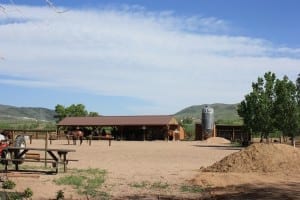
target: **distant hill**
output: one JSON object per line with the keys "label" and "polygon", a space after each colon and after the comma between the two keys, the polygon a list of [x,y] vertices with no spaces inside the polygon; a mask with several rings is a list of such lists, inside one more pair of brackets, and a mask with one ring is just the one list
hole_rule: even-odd
{"label": "distant hill", "polygon": [[31,107],[18,107],[6,105],[1,105],[0,103],[0,119],[18,119],[27,120],[25,119],[31,120],[50,121],[55,121],[54,117],[55,113],[55,111],[50,109],[45,108]]}
{"label": "distant hill", "polygon": [[215,104],[196,105],[185,108],[182,110],[176,113],[175,116],[177,119],[181,119],[187,117],[193,118],[196,122],[201,120],[202,108],[206,105],[210,106],[214,109],[214,113],[215,121],[218,123],[241,124],[242,122],[237,112],[237,105],[239,104],[225,104],[217,103]]}
{"label": "distant hill", "polygon": [[[45,108],[31,107],[18,107],[6,105],[0,105],[0,120],[7,120],[11,119],[20,120],[33,120],[48,121],[53,122],[55,121],[54,116],[56,114],[54,110],[49,109]],[[214,108],[215,116],[215,121],[219,123],[241,123],[241,120],[238,115],[236,110],[237,108],[237,104],[224,104],[219,103],[215,104],[210,104],[211,107]],[[178,120],[186,117],[190,117],[197,121],[201,121],[201,116],[202,108],[206,105],[193,105],[182,110],[176,113],[175,116]]]}

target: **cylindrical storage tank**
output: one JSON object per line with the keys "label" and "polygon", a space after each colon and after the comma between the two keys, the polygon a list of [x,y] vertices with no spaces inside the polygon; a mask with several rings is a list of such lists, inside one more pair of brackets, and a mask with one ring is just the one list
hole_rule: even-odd
{"label": "cylindrical storage tank", "polygon": [[202,110],[202,130],[203,132],[206,136],[207,137],[213,132],[214,126],[214,112],[213,108],[209,107],[210,106],[205,106]]}

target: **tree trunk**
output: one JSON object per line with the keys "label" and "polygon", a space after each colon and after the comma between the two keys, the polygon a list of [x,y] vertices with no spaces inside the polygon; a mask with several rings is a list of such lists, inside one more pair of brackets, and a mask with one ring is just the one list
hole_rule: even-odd
{"label": "tree trunk", "polygon": [[260,143],[264,142],[263,141],[263,138],[264,134],[262,133],[261,132],[261,136]]}
{"label": "tree trunk", "polygon": [[291,143],[292,141],[292,145],[294,146],[295,149],[296,144],[295,137],[294,136],[290,137],[292,138]]}
{"label": "tree trunk", "polygon": [[282,137],[284,136],[280,135],[279,140],[281,144],[282,142]]}
{"label": "tree trunk", "polygon": [[271,142],[269,140],[269,134],[267,133],[265,133],[266,143],[267,143]]}

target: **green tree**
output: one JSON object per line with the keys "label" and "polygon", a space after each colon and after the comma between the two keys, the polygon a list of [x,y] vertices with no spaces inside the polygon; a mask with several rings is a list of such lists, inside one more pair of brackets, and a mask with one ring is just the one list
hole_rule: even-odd
{"label": "green tree", "polygon": [[86,116],[88,115],[88,111],[86,110],[84,105],[82,104],[72,104],[72,105],[66,108],[65,108],[67,116],[77,117],[82,116]]}
{"label": "green tree", "polygon": [[294,142],[294,139],[298,132],[299,128],[299,106],[297,100],[297,86],[293,82],[289,80],[287,76],[286,76],[281,80],[276,80],[275,88],[274,111],[275,125],[278,130],[281,131],[284,136],[288,136],[292,138],[292,142]]}
{"label": "green tree", "polygon": [[[296,83],[297,97],[297,102],[299,110],[300,113],[300,74],[298,74],[298,79],[297,77]],[[300,122],[300,117],[299,120]]]}
{"label": "green tree", "polygon": [[96,112],[89,112],[88,116],[92,117],[96,117],[100,115]]}
{"label": "green tree", "polygon": [[55,110],[56,114],[54,117],[55,117],[57,122],[61,121],[61,120],[67,116],[65,107],[62,105],[59,104],[55,106]]}
{"label": "green tree", "polygon": [[261,133],[261,143],[265,137],[268,141],[269,134],[274,130],[274,119],[273,115],[274,109],[274,89],[276,77],[274,73],[268,72],[264,74],[264,78],[258,77],[257,82],[252,84],[252,92],[245,96],[245,100],[242,101],[238,107],[238,112],[239,116],[243,118],[244,123],[247,130],[252,132]]}
{"label": "green tree", "polygon": [[[55,110],[56,114],[55,117],[57,120],[57,122],[61,121],[63,118],[68,117],[73,117],[88,116],[89,114],[90,113],[86,110],[84,105],[82,104],[73,104],[68,107],[65,107],[59,104],[57,106],[56,104]],[[93,114],[91,115],[95,115],[97,113],[95,112],[90,112]],[[98,116],[98,113],[97,114]]]}

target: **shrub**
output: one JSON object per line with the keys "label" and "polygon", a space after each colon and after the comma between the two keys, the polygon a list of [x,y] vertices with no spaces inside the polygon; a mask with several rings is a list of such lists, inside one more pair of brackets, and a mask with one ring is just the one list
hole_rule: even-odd
{"label": "shrub", "polygon": [[13,189],[16,185],[13,181],[9,180],[7,180],[3,182],[2,187],[4,189]]}
{"label": "shrub", "polygon": [[168,183],[156,182],[154,182],[151,186],[151,188],[158,189],[165,189],[169,187]]}
{"label": "shrub", "polygon": [[33,195],[33,191],[29,188],[27,188],[24,190],[23,197],[27,199],[32,197]]}
{"label": "shrub", "polygon": [[197,185],[182,185],[181,187],[181,191],[184,192],[196,193],[200,193],[204,191],[204,188],[201,187]]}
{"label": "shrub", "polygon": [[33,196],[33,192],[30,188],[26,188],[23,193],[23,197],[26,199],[27,199]]}

